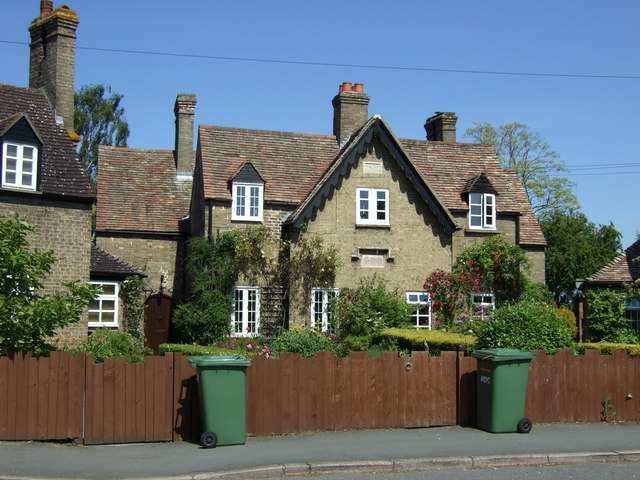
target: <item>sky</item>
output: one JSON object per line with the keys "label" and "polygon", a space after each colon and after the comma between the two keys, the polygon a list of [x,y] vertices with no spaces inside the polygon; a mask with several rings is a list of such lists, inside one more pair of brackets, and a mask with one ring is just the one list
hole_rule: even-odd
{"label": "sky", "polygon": [[[130,128],[129,146],[135,148],[174,149],[174,103],[178,93],[197,94],[196,124],[332,135],[333,108],[331,102],[342,82],[362,83],[370,96],[369,115],[381,114],[399,138],[425,139],[424,121],[436,111],[452,111],[458,114],[458,141],[470,141],[463,133],[475,123],[489,122],[497,126],[517,121],[540,133],[566,165],[584,214],[595,224],[611,224],[623,234],[623,248],[634,242],[640,230],[637,196],[640,177],[640,66],[638,62],[640,3],[636,0],[540,0],[536,1],[472,0],[395,0],[308,1],[130,0],[69,0],[64,2],[79,15],[75,86],[105,84],[124,96],[122,102]],[[39,0],[15,0],[5,5],[0,39],[1,83],[28,86],[28,24],[39,15]],[[54,8],[64,4],[54,0]]]}

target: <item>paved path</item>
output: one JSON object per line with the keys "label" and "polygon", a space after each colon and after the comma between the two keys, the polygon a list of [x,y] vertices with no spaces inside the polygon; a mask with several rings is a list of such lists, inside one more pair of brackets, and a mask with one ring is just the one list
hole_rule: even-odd
{"label": "paved path", "polygon": [[249,438],[245,445],[203,449],[198,445],[186,442],[93,446],[81,446],[58,443],[30,442],[0,442],[0,479],[37,478],[107,479],[160,478],[188,479],[272,477],[325,473],[339,471],[378,472],[421,470],[432,468],[482,468],[510,465],[536,465],[590,462],[640,461],[640,425],[636,424],[557,424],[535,425],[530,434],[492,434],[471,428],[443,427],[417,429],[365,430]]}

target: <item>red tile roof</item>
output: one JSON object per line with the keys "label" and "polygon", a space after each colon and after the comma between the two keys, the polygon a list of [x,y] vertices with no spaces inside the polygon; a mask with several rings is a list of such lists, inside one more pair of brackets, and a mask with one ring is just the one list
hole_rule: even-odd
{"label": "red tile roof", "polygon": [[148,150],[101,146],[99,148],[97,214],[96,227],[98,231],[108,230],[165,233],[179,233],[179,221],[189,214],[189,210],[192,182],[190,177],[184,178],[177,178],[173,150]]}
{"label": "red tile roof", "polygon": [[622,253],[593,275],[585,280],[590,283],[627,283],[632,282],[640,278],[640,261],[635,261],[635,259],[640,259],[640,240],[637,240]]}
{"label": "red tile roof", "polygon": [[40,186],[43,194],[57,197],[61,196],[70,199],[85,202],[92,202],[95,198],[95,193],[78,160],[75,145],[69,134],[62,126],[57,124],[44,90],[19,87],[0,83],[0,125],[6,128],[18,114],[24,114],[36,130],[43,143],[40,170],[41,175]]}
{"label": "red tile roof", "polygon": [[[229,182],[245,162],[251,162],[265,180],[265,200],[287,202],[297,205],[301,204],[308,196],[320,190],[319,182],[328,175],[334,161],[338,161],[350,144],[345,145],[340,153],[334,136],[307,135],[296,133],[241,129],[201,125],[199,134],[204,182],[204,198],[231,199]],[[470,179],[484,172],[498,194],[497,201],[498,212],[520,214],[519,244],[524,245],[545,246],[546,242],[515,171],[502,168],[493,148],[488,145],[436,142],[401,139],[397,141],[424,181],[433,191],[444,207],[450,210],[469,210],[462,193]],[[373,125],[371,118],[365,125]],[[351,138],[353,142],[361,132]]]}

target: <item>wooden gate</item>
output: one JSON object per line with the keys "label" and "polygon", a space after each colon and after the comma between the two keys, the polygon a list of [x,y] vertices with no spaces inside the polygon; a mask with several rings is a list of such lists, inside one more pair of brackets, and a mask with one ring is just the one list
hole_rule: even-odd
{"label": "wooden gate", "polygon": [[172,298],[166,295],[159,293],[148,298],[145,304],[145,346],[152,349],[155,354],[159,354],[159,345],[163,343],[167,343],[169,339],[170,323],[173,306],[173,302]]}

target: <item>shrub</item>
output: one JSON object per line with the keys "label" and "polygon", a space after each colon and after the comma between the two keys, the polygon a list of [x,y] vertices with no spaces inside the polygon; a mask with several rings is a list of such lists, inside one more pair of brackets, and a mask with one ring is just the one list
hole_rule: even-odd
{"label": "shrub", "polygon": [[566,325],[570,335],[574,339],[576,338],[578,331],[577,322],[575,314],[570,309],[563,307],[556,307],[555,310],[558,315],[562,318]]}
{"label": "shrub", "polygon": [[144,346],[144,341],[129,334],[116,331],[105,328],[99,328],[92,333],[85,344],[77,348],[78,351],[94,354],[94,363],[103,363],[105,358],[115,358],[122,357],[126,358],[129,363],[137,363],[144,362],[145,355],[152,355],[153,351]]}
{"label": "shrub", "polygon": [[160,344],[159,349],[161,354],[173,352],[176,353],[181,353],[188,356],[205,355],[216,355],[235,354],[239,353],[232,349],[223,348],[210,345],[174,344],[166,343],[168,344]]}
{"label": "shrub", "polygon": [[339,333],[343,336],[364,336],[371,337],[383,328],[410,326],[410,315],[414,308],[408,305],[403,295],[398,290],[388,291],[384,280],[374,277],[363,281],[359,287],[354,289],[348,288],[342,289],[333,304],[335,318],[339,321]]}
{"label": "shrub", "polygon": [[313,357],[316,352],[329,351],[334,351],[336,344],[334,335],[321,333],[310,329],[304,329],[298,330],[292,329],[284,332],[272,343],[271,348],[276,355],[284,353],[298,353],[301,357],[306,358]]}
{"label": "shrub", "polygon": [[640,356],[640,345],[634,344],[600,342],[598,343],[580,343],[575,345],[577,353],[584,354],[586,350],[592,349],[595,350],[599,350],[601,354],[612,354],[616,350],[623,350],[632,356]]}
{"label": "shrub", "polygon": [[596,342],[601,341],[615,343],[638,343],[638,334],[629,327],[629,322],[624,316],[626,305],[627,296],[625,293],[609,289],[588,290],[585,295],[588,307],[588,315],[589,341]]}
{"label": "shrub", "polygon": [[520,302],[516,304],[504,306],[496,310],[492,318],[483,323],[478,333],[476,344],[477,349],[490,348],[510,348],[524,350],[541,349],[548,353],[555,353],[558,349],[573,348],[573,341],[564,321],[552,308],[544,305],[525,302]]}
{"label": "shrub", "polygon": [[437,356],[443,351],[470,351],[474,349],[475,345],[475,337],[471,335],[466,335],[455,333],[451,333],[437,330],[389,328],[381,331],[378,336],[381,338],[388,338],[396,341],[398,348],[405,350],[416,351],[424,351],[428,348],[429,354],[433,356]]}
{"label": "shrub", "polygon": [[232,295],[218,290],[212,290],[200,296],[198,302],[192,301],[179,305],[176,310],[172,322],[172,327],[176,336],[184,343],[211,344],[224,338],[230,333],[231,321]]}

